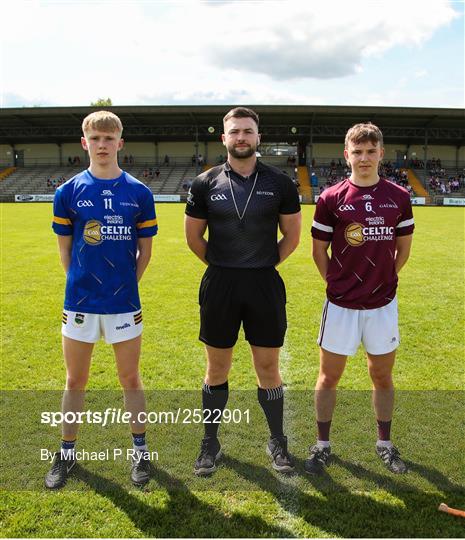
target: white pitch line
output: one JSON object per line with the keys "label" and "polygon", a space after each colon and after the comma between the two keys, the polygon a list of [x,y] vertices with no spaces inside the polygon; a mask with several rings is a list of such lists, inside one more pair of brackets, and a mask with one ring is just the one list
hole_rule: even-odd
{"label": "white pitch line", "polygon": [[[283,486],[283,490],[279,493],[274,493],[275,499],[280,509],[280,524],[298,537],[302,528],[303,520],[299,515],[300,511],[299,498],[298,494],[299,490],[294,487],[299,483],[299,476],[292,477],[286,477],[286,475],[279,475],[279,479]],[[287,384],[293,383],[289,375],[292,368],[292,357],[287,345],[288,341],[286,336],[280,355],[280,370],[283,381]],[[292,443],[294,439],[292,436],[293,428],[290,418],[284,418],[284,431],[287,435],[291,445],[290,449],[291,455],[293,450]],[[292,401],[289,393],[285,390],[284,394],[285,402],[285,412],[289,409],[289,405]]]}

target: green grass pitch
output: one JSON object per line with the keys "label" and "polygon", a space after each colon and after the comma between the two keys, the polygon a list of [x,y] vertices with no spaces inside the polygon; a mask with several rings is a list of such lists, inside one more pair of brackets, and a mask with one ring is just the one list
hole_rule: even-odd
{"label": "green grass pitch", "polygon": [[[1,536],[9,537],[464,537],[464,521],[436,511],[440,502],[465,508],[464,381],[464,209],[414,207],[416,226],[411,257],[400,276],[399,304],[402,341],[394,374],[398,393],[392,435],[410,464],[410,473],[402,478],[390,475],[374,455],[375,428],[369,393],[371,387],[362,350],[350,360],[340,386],[341,390],[333,427],[333,450],[336,457],[325,478],[305,478],[301,465],[315,436],[311,393],[318,371],[317,335],[325,287],[311,259],[310,229],[314,206],[303,207],[303,233],[299,249],[279,268],[287,286],[289,326],[282,354],[282,374],[287,388],[285,418],[291,451],[296,455],[299,474],[287,479],[272,472],[264,451],[266,430],[255,400],[256,383],[246,342],[240,336],[230,377],[231,407],[249,407],[255,423],[223,426],[225,457],[217,473],[210,479],[192,479],[192,468],[201,435],[201,426],[149,426],[148,443],[161,453],[154,478],[143,492],[130,486],[126,464],[84,462],[64,490],[49,494],[41,486],[48,464],[29,455],[43,444],[53,450],[58,443],[59,431],[40,424],[38,406],[48,400],[56,410],[65,375],[61,351],[60,326],[65,277],[59,263],[56,241],[50,225],[52,209],[50,204],[1,204],[1,292],[2,296],[1,373],[2,392],[0,458],[3,503],[0,510]],[[204,371],[203,347],[198,339],[198,286],[204,267],[187,248],[183,236],[183,204],[158,204],[159,234],[154,240],[153,259],[140,284],[144,315],[144,336],[141,370],[150,409],[181,402],[200,408],[200,387]],[[102,343],[96,345],[88,392],[100,407],[122,404],[111,349]],[[82,431],[82,443],[130,444],[123,425],[97,432],[86,426]]]}

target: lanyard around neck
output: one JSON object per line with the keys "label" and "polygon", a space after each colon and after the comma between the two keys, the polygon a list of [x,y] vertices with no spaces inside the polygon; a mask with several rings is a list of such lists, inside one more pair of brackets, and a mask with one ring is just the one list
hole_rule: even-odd
{"label": "lanyard around neck", "polygon": [[258,176],[258,171],[256,172],[254,182],[243,211],[242,214],[239,212],[233,189],[229,171],[225,171],[228,178],[231,194],[236,212],[240,222],[242,222],[247,210],[250,201],[255,188]]}

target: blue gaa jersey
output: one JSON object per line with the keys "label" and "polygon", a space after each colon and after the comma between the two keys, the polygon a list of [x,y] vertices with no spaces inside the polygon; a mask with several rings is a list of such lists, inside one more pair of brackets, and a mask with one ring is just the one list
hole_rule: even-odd
{"label": "blue gaa jersey", "polygon": [[136,258],[138,238],[153,236],[157,234],[157,223],[153,195],[145,185],[124,171],[119,178],[109,180],[96,178],[87,170],[78,174],[57,189],[54,199],[54,214],[52,228],[57,235],[73,235],[72,246],[71,263],[68,271],[64,306],[66,310],[100,314],[112,314],[132,312],[141,309],[136,274]]}

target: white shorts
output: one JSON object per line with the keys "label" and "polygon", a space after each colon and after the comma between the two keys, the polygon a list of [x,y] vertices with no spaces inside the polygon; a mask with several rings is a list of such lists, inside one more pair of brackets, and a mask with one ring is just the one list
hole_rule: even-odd
{"label": "white shorts", "polygon": [[62,334],[67,337],[76,340],[89,343],[96,343],[103,336],[106,343],[111,344],[129,340],[139,336],[142,332],[143,327],[141,310],[128,313],[116,314],[99,314],[76,312],[64,310],[62,321]]}
{"label": "white shorts", "polygon": [[400,342],[398,323],[398,317],[397,298],[396,297],[390,303],[380,308],[364,310],[359,310],[340,307],[326,300],[324,304],[319,335],[317,342],[323,349],[340,355],[351,356],[355,354],[361,341],[369,354],[376,355],[386,354],[396,349]]}

